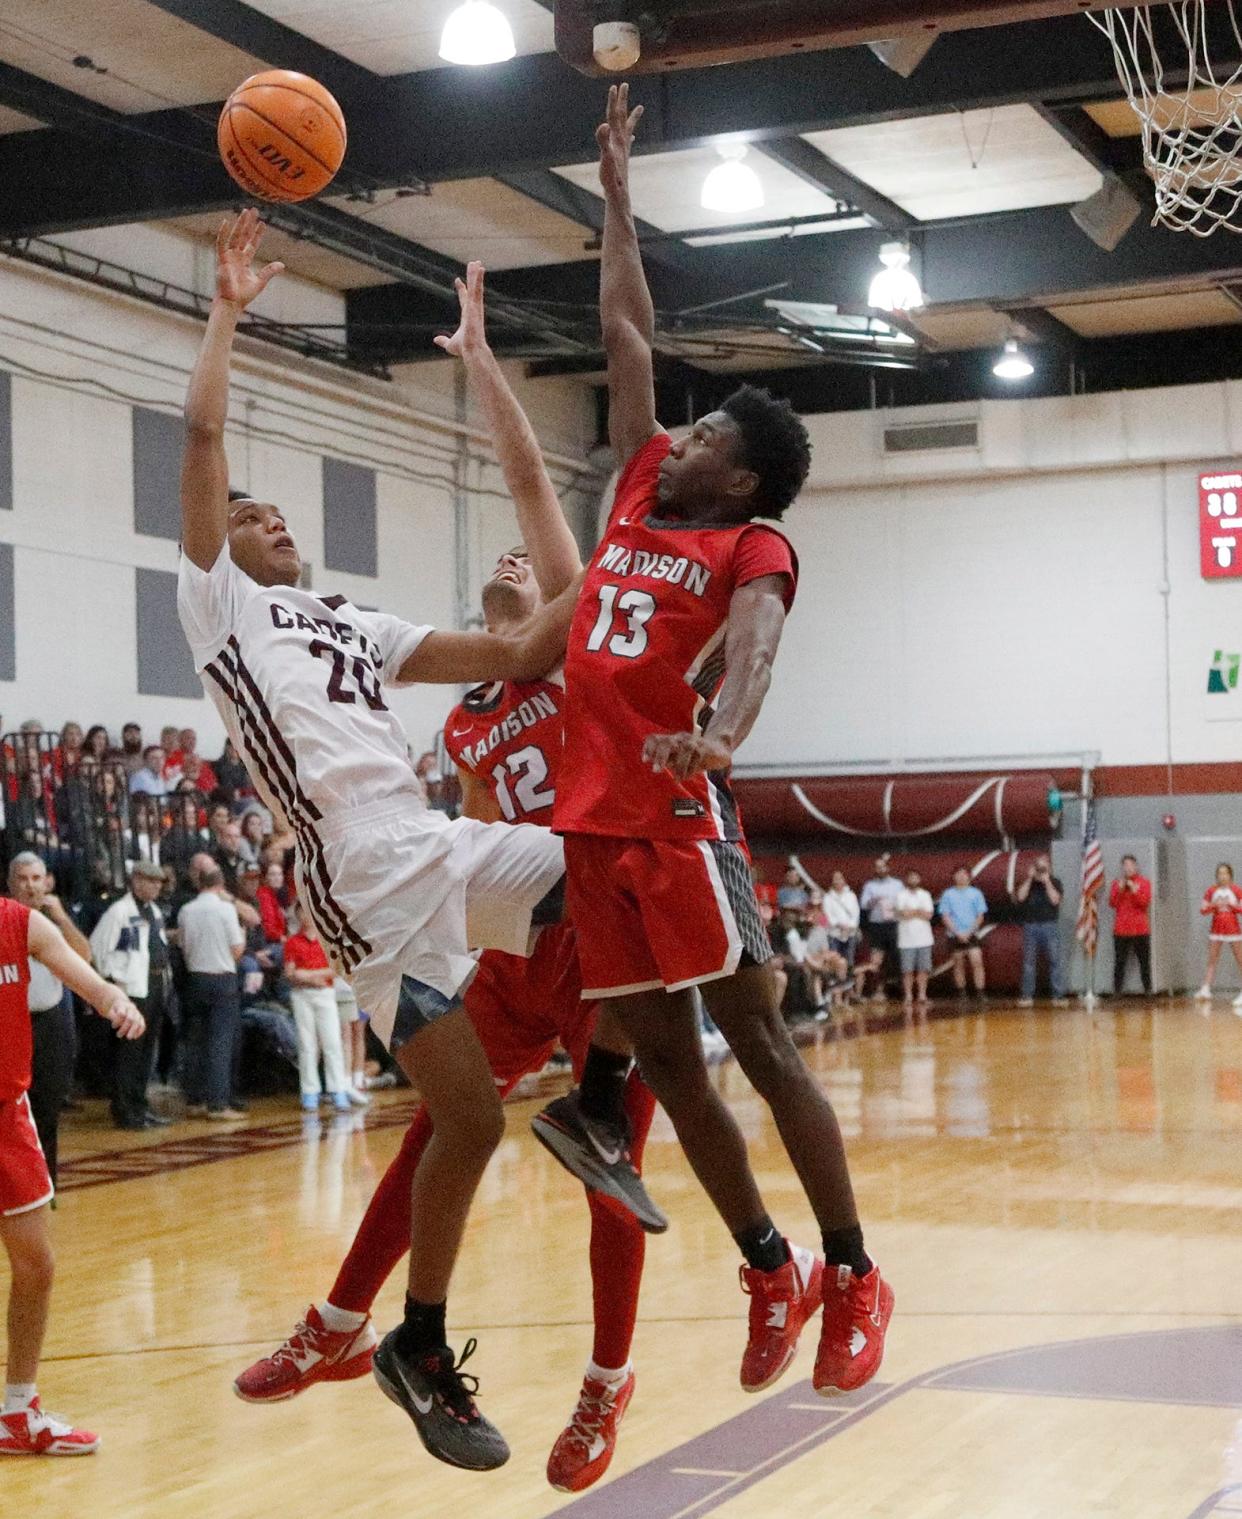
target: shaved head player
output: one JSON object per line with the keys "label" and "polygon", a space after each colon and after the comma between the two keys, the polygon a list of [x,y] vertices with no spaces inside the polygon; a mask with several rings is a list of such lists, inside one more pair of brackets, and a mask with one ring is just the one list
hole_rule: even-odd
{"label": "shaved head player", "polygon": [[516,634],[442,632],[354,608],[344,596],[318,596],[300,587],[302,560],[279,507],[230,490],[224,441],[232,344],[239,317],[282,267],[254,265],[263,228],[253,210],[224,225],[218,237],[216,295],[186,401],[179,609],[196,667],[261,798],[296,834],[298,895],[326,948],[426,1102],[435,1130],[413,1181],[412,1240],[405,1320],[375,1350],[374,1371],[383,1390],[410,1414],[427,1449],[441,1460],[468,1469],[490,1469],[509,1459],[503,1437],[479,1412],[446,1344],[445,1301],[472,1196],[504,1126],[500,1103],[483,1050],[461,1007],[460,990],[474,970],[468,944],[524,955],[540,908],[560,917],[561,844],[545,829],[450,819],[428,808],[407,756],[406,736],[383,697],[386,685],[537,679],[561,661],[573,597],[563,596]]}

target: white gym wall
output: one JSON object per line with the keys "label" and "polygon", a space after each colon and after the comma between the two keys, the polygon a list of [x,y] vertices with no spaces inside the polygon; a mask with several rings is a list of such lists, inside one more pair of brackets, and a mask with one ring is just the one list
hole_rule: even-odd
{"label": "white gym wall", "polygon": [[[790,620],[774,687],[744,755],[747,764],[791,768],[837,761],[864,764],[1098,750],[1106,766],[1235,760],[1242,755],[1242,707],[1205,693],[1214,648],[1242,649],[1242,583],[1200,578],[1197,474],[1242,454],[1242,383],[1046,400],[1021,400],[808,418],[816,452],[810,485],[786,525],[802,559],[802,594]],[[884,456],[884,425],[978,419],[978,449]]]}
{"label": "white gym wall", "polygon": [[[202,331],[201,323],[0,258],[0,368],[9,373],[12,418],[13,510],[0,511],[0,543],[14,545],[16,680],[0,682],[0,711],[6,729],[33,715],[55,728],[68,719],[105,722],[115,734],[124,720],[138,720],[152,737],[166,721],[198,726],[204,753],[216,753],[223,734],[206,700],[137,695],[135,570],[176,571],[176,543],[135,531],[132,401],[174,413],[180,406]],[[314,566],[314,587],[418,621],[453,627],[459,599],[471,610],[497,552],[517,541],[514,512],[495,495],[468,491],[458,533],[453,481],[498,493],[500,478],[478,433],[458,429],[452,365],[415,366],[389,385],[258,344],[240,342],[235,372],[228,446],[234,482],[284,506],[304,557]],[[324,569],[322,459],[326,456],[368,463],[376,470],[377,576],[351,575]],[[76,235],[74,244],[200,290],[209,288],[211,261],[203,245],[168,231],[128,227]],[[577,477],[573,465],[588,453],[596,422],[590,390],[557,380],[527,385],[515,376],[554,461],[553,474],[562,488]],[[288,322],[342,322],[344,300],[336,293],[286,275],[263,297],[263,314]],[[421,688],[393,699],[414,744],[427,744],[440,727],[452,692]]]}

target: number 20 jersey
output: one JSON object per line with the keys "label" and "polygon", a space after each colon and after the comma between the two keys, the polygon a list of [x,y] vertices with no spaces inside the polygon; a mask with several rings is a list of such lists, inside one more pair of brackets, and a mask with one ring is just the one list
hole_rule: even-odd
{"label": "number 20 jersey", "polygon": [[742,833],[726,772],[679,780],[665,772],[657,774],[642,759],[643,742],[652,734],[688,732],[705,727],[726,673],[725,633],[732,595],[740,586],[771,574],[786,577],[785,606],[793,604],[798,562],[786,538],[764,524],[712,525],[660,519],[657,491],[660,466],[672,443],[660,432],[635,454],[620,477],[608,527],[589,567],[569,635],[565,669],[564,751],[554,816],[556,831],[655,840],[742,839]]}
{"label": "number 20 jersey", "polygon": [[565,693],[560,685],[547,679],[527,682],[501,682],[475,687],[450,714],[444,729],[444,744],[455,766],[478,776],[494,797],[506,821],[551,826],[558,769],[562,750],[562,710]]}
{"label": "number 20 jersey", "polygon": [[260,586],[232,562],[227,541],[209,572],[182,554],[177,607],[198,671],[263,802],[302,836],[321,818],[387,801],[420,809],[425,805],[407,753],[405,732],[384,699],[383,687],[396,683],[402,664],[431,631],[381,613],[363,612],[341,596],[320,597],[297,586]]}

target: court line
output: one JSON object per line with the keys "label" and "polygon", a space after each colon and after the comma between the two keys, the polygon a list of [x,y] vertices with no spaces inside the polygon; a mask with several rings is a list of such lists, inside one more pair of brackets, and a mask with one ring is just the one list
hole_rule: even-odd
{"label": "court line", "polygon": [[[1062,1319],[1085,1318],[1093,1322],[1115,1319],[1189,1319],[1214,1323],[1242,1320],[1242,1313],[1206,1310],[1199,1311],[1053,1310],[985,1310],[965,1312],[907,1310],[902,1308],[901,1322],[922,1319],[960,1319],[974,1321],[981,1319]],[[275,1344],[280,1330],[276,1328],[270,1335],[255,1339],[190,1342],[128,1347],[121,1349],[44,1355],[41,1361],[65,1364],[139,1356],[222,1350],[254,1350]],[[506,1333],[531,1330],[540,1332],[552,1329],[591,1329],[594,1320],[584,1318],[567,1320],[528,1320],[510,1323],[467,1323],[470,1333]],[[740,1322],[735,1314],[682,1316],[643,1316],[642,1324],[672,1326],[735,1323]]]}

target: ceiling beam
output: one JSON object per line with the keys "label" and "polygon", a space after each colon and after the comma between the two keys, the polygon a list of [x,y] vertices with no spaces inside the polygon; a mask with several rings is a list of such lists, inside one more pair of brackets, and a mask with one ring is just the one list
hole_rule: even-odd
{"label": "ceiling beam", "polygon": [[904,233],[919,225],[918,219],[864,181],[859,179],[802,137],[764,139],[761,145],[762,152],[782,165],[807,183],[848,205],[869,218],[875,226],[894,233]]}
{"label": "ceiling beam", "polygon": [[[915,235],[922,255],[922,277],[930,306],[980,305],[999,310],[1039,307],[1076,296],[1175,283],[1217,282],[1242,277],[1242,242],[1234,238],[1197,239],[1145,224],[1136,225],[1115,253],[1103,252],[1073,223],[1068,206],[1039,208],[951,222],[924,224]],[[737,319],[769,320],[759,296],[735,299],[777,284],[784,299],[830,303],[845,309],[865,309],[867,293],[886,234],[878,229],[862,229],[769,243],[738,244],[685,250],[688,268],[675,270],[648,263],[654,299],[671,339],[676,339],[675,313],[708,302],[729,302],[728,312]],[[591,319],[598,306],[598,263],[582,262],[499,272],[490,278],[491,289],[518,302]],[[384,325],[399,298],[389,286],[351,292],[346,299],[349,319]]]}
{"label": "ceiling beam", "polygon": [[239,0],[146,0],[160,10],[275,67],[297,70],[318,80],[335,95],[348,116],[350,105],[362,106],[373,92],[384,87],[388,81],[290,27]]}
{"label": "ceiling beam", "polygon": [[1082,347],[1083,340],[1078,333],[1040,306],[1010,306],[1003,309],[1003,313],[1024,330],[1033,341],[1075,353]]}
{"label": "ceiling beam", "polygon": [[[11,134],[0,141],[0,238],[42,237],[59,232],[234,208],[245,198],[223,169],[215,145],[213,124],[184,109],[158,113],[153,138],[151,117],[134,119],[0,63],[0,102],[51,118],[69,129]],[[263,214],[271,225],[419,289],[444,304],[443,321],[457,310],[452,281],[461,268],[455,261],[319,200],[297,205],[268,205]],[[553,316],[532,313],[498,293],[489,310],[499,324],[560,352],[580,351],[589,345],[574,335],[576,324]],[[146,153],[154,140],[164,157],[176,157],[180,174],[177,198],[152,205],[147,181],[134,173],[134,157]],[[84,154],[93,156],[98,173],[93,183],[79,186],[73,199],[50,209],[45,198]]]}
{"label": "ceiling beam", "polygon": [[[867,49],[850,49],[708,69],[636,81],[633,94],[647,109],[636,152],[655,152],[707,143],[722,135],[742,135],[760,144],[823,129],[1033,100],[1061,106],[1118,94],[1111,50],[1087,20],[1080,16],[944,36],[909,81],[880,65]],[[604,88],[568,69],[556,55],[532,55],[484,70],[436,69],[386,80],[363,105],[349,108],[350,147],[342,182],[359,179],[370,188],[509,174],[590,159]],[[56,129],[40,132],[33,152],[20,132],[0,139],[0,188],[10,186],[0,232],[19,230],[23,198],[44,229],[154,218],[220,206],[223,178],[187,162],[182,140],[191,113],[175,111],[125,117],[131,137],[123,165],[110,164],[112,144],[84,140],[58,111]],[[6,102],[34,115],[54,108],[25,89],[13,88]],[[213,123],[217,107],[208,104],[193,113]],[[213,153],[209,133],[196,146]],[[37,170],[41,156],[55,171]]]}

